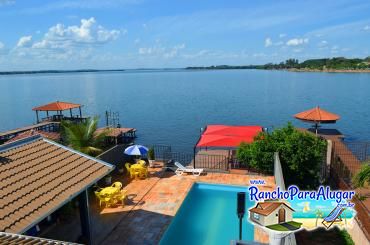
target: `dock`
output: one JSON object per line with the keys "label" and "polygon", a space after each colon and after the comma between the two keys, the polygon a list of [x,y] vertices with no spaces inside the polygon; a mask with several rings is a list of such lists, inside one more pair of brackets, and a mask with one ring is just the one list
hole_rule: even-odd
{"label": "dock", "polygon": [[97,134],[107,131],[107,135],[106,136],[107,140],[111,143],[117,144],[122,143],[129,143],[135,139],[136,137],[136,129],[134,128],[125,128],[119,127],[121,128],[109,127],[101,127],[103,128],[98,128],[96,131]]}
{"label": "dock", "polygon": [[28,131],[47,132],[59,132],[60,124],[60,122],[42,122],[36,124],[23,127],[3,132],[0,132],[0,144],[1,144],[11,139],[12,139],[20,134],[24,133]]}

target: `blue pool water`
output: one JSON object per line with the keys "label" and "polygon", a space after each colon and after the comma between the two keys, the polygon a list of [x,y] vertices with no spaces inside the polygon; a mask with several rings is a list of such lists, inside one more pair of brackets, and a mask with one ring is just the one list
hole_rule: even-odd
{"label": "blue pool water", "polygon": [[[184,244],[188,245],[209,244],[215,245],[220,244],[230,244],[230,240],[238,239],[239,233],[239,222],[236,213],[236,208],[237,192],[243,191],[248,192],[247,187],[243,187],[235,186],[195,183],[185,199],[169,227],[162,238],[160,244],[163,245],[175,244],[179,245]],[[243,220],[243,240],[253,241],[254,235],[254,228],[247,220],[247,214]],[[246,196],[246,206],[247,210],[254,205]]]}

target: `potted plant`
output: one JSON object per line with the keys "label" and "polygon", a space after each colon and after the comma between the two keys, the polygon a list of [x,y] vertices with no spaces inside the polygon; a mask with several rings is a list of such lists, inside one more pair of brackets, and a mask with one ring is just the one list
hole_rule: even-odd
{"label": "potted plant", "polygon": [[105,183],[106,185],[110,185],[112,182],[112,176],[111,175],[107,175],[106,177],[105,175]]}
{"label": "potted plant", "polygon": [[153,167],[154,166],[155,158],[155,152],[153,147],[151,147],[148,152],[149,167]]}

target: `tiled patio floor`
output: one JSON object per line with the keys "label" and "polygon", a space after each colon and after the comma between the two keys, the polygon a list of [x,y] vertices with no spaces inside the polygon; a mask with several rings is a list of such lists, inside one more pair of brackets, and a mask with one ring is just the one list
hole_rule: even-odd
{"label": "tiled patio floor", "polygon": [[[270,189],[275,188],[274,177],[269,176],[247,175],[243,175],[219,173],[211,173],[198,177],[187,175],[179,177],[169,172],[154,172],[149,179],[143,180],[133,180],[123,188],[128,190],[128,199],[124,208],[120,207],[106,208],[99,213],[92,214],[93,218],[93,231],[95,243],[100,244],[158,244],[164,232],[168,226],[194,182],[218,183],[240,185],[248,185],[250,179],[264,179],[266,184],[263,188]],[[262,242],[267,242],[268,237],[259,231],[255,231],[255,239],[259,240]],[[107,229],[113,230],[110,233]]]}

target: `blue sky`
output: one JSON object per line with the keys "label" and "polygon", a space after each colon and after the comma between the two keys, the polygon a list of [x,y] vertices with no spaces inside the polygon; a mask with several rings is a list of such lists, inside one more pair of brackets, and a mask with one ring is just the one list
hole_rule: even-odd
{"label": "blue sky", "polygon": [[119,68],[154,68],[228,64],[232,65],[255,64],[263,64],[269,62],[279,62],[289,58],[297,58],[301,60],[312,58],[340,56],[351,57],[366,57],[370,55],[370,1],[343,0],[331,1],[223,1],[215,0],[209,1],[189,0],[185,1],[135,0],[56,0],[52,1],[42,0],[0,0],[0,70],[30,70],[96,68],[100,69]]}

